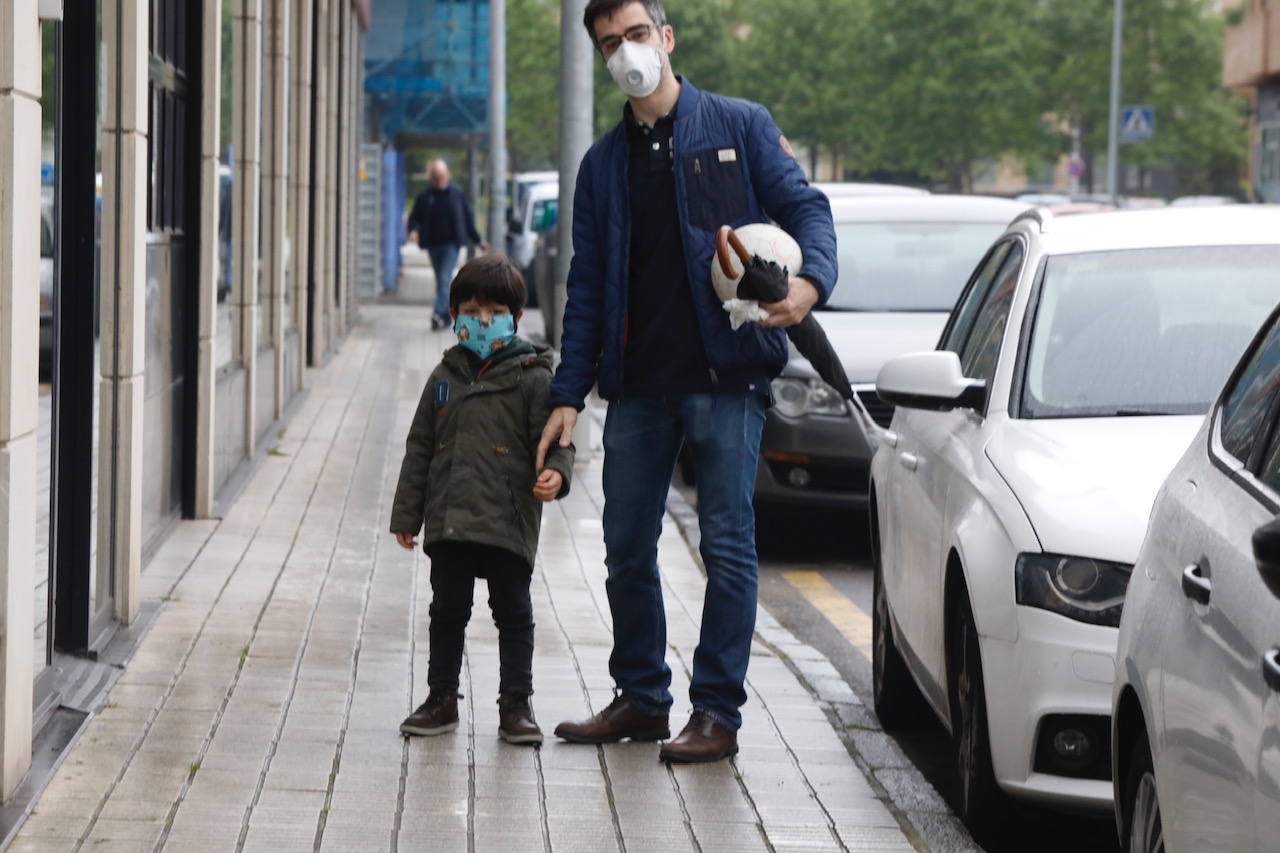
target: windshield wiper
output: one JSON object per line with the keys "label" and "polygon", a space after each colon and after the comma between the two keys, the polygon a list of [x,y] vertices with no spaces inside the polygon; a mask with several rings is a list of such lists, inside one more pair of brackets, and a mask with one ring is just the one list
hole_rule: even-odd
{"label": "windshield wiper", "polygon": [[1170,411],[1141,409],[1123,409],[1118,409],[1111,413],[1111,416],[1118,417],[1168,416],[1176,415],[1180,413]]}

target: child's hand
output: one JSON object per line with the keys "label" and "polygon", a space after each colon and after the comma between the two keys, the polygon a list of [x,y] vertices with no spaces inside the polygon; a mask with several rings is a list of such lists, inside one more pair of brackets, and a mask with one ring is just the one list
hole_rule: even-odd
{"label": "child's hand", "polygon": [[406,550],[413,550],[417,545],[415,533],[396,532],[394,535],[399,545]]}
{"label": "child's hand", "polygon": [[538,499],[544,502],[553,502],[560,493],[563,483],[563,478],[559,472],[549,468],[543,470],[534,485],[533,492]]}

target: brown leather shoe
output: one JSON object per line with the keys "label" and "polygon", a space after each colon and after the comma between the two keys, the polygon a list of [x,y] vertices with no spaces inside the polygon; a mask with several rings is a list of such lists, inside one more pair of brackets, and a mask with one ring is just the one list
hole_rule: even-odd
{"label": "brown leather shoe", "polygon": [[425,736],[438,735],[456,730],[459,722],[457,706],[460,693],[439,694],[432,692],[424,702],[401,723],[400,730],[403,734]]}
{"label": "brown leather shoe", "polygon": [[527,695],[513,694],[503,694],[498,701],[500,715],[499,735],[506,743],[525,745],[539,745],[543,743],[543,735],[536,721]]}
{"label": "brown leather shoe", "polygon": [[659,754],[659,760],[676,763],[702,763],[718,761],[735,755],[738,751],[736,733],[723,727],[702,711],[695,710],[683,730],[675,739],[664,744]]}
{"label": "brown leather shoe", "polygon": [[670,737],[668,714],[651,715],[642,712],[623,695],[618,695],[604,710],[581,722],[562,721],[555,729],[555,735],[571,743],[597,744],[617,742],[626,739],[637,741],[658,741]]}

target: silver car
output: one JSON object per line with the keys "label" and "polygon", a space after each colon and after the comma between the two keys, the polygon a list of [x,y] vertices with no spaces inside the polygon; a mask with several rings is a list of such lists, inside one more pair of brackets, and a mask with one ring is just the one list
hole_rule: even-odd
{"label": "silver car", "polygon": [[[1197,436],[1160,491],[1129,584],[1120,626],[1112,727],[1115,809],[1122,842],[1131,851],[1273,851],[1280,838],[1280,427],[1280,312],[1276,311],[1248,348]],[[1280,246],[1237,247],[1225,264],[1251,264],[1259,276],[1280,276]]]}
{"label": "silver car", "polygon": [[756,483],[756,509],[762,516],[783,507],[863,510],[867,506],[869,462],[894,412],[875,395],[874,379],[883,363],[900,354],[934,347],[958,294],[987,248],[1027,205],[991,196],[918,195],[885,197],[833,197],[831,202],[837,237],[840,277],[830,302],[815,313],[839,355],[856,393],[856,404],[850,405],[793,350],[791,361],[772,386],[776,404],[767,414]]}

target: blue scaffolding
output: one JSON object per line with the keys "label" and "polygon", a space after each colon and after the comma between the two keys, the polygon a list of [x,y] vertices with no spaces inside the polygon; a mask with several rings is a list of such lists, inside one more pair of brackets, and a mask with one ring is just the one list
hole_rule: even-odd
{"label": "blue scaffolding", "polygon": [[365,91],[372,117],[385,140],[396,142],[406,138],[477,137],[487,132],[487,99],[489,87],[489,0],[380,0],[373,6],[373,20],[365,45]]}

